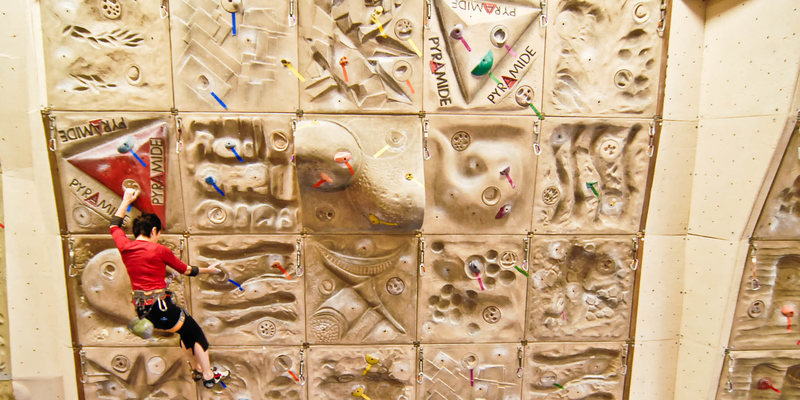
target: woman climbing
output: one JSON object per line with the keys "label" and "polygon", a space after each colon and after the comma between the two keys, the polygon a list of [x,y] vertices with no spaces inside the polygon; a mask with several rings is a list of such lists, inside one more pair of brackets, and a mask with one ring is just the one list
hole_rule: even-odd
{"label": "woman climbing", "polygon": [[175,256],[169,248],[158,243],[162,227],[160,219],[154,214],[143,214],[133,220],[132,228],[135,240],[128,239],[121,227],[128,207],[140,193],[135,189],[125,189],[122,201],[111,221],[110,232],[119,251],[129,276],[133,292],[133,301],[139,318],[144,318],[152,322],[154,328],[179,333],[181,347],[189,352],[193,373],[193,380],[198,381],[202,380],[205,388],[212,388],[217,384],[230,376],[230,371],[211,369],[208,351],[208,342],[202,330],[195,320],[184,310],[177,306],[167,288],[165,277],[167,265],[178,272],[188,276],[196,276],[200,273],[211,274],[221,273],[219,269],[211,267],[203,268],[188,266]]}

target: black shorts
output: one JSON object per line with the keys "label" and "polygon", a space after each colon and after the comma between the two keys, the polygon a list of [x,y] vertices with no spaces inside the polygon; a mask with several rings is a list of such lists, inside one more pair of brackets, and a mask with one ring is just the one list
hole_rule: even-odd
{"label": "black shorts", "polygon": [[168,330],[174,328],[176,324],[180,321],[183,312],[181,308],[174,303],[171,295],[162,301],[162,305],[166,305],[166,310],[162,311],[158,301],[154,302],[152,305],[148,305],[137,309],[138,318],[146,318],[152,322],[154,328],[162,330]]}

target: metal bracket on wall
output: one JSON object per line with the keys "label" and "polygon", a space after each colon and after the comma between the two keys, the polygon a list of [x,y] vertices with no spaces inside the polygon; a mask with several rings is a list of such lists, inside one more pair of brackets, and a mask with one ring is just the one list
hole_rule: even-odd
{"label": "metal bracket on wall", "polygon": [[643,241],[644,233],[640,231],[635,234],[637,235],[633,238],[632,251],[632,256],[631,269],[635,271],[638,269],[640,261],[639,260],[639,255],[640,241]]}
{"label": "metal bracket on wall", "polygon": [[418,240],[418,269],[420,277],[424,276],[426,272],[424,262],[425,240],[421,232],[418,232],[416,236]]}
{"label": "metal bracket on wall", "polygon": [[422,130],[423,138],[422,136],[423,144],[423,159],[426,160],[430,159],[431,155],[428,149],[429,124],[429,119],[426,118],[424,113],[421,111],[420,116],[422,124]]}
{"label": "metal bracket on wall", "polygon": [[418,373],[416,377],[416,381],[418,384],[422,384],[424,375],[424,360],[423,349],[420,345],[419,342],[415,342],[414,346],[417,348],[418,356]]}
{"label": "metal bracket on wall", "polygon": [[663,118],[659,115],[655,115],[650,123],[649,128],[649,140],[647,150],[647,154],[650,158],[654,155],[655,149],[655,142],[656,128],[660,128],[663,123]]}
{"label": "metal bracket on wall", "polygon": [[733,373],[734,363],[734,359],[731,353],[732,347],[726,347],[724,350],[724,362],[727,362],[728,366],[726,381],[726,391],[729,393],[733,391],[733,384],[730,378]]}
{"label": "metal bracket on wall", "polygon": [[540,140],[541,126],[541,120],[538,119],[534,121],[533,125],[534,141],[533,148],[534,152],[537,156],[541,154]]}
{"label": "metal bracket on wall", "polygon": [[540,23],[542,27],[546,27],[548,23],[547,12],[547,1],[545,0],[541,0],[540,2],[541,10],[540,19]]}
{"label": "metal bracket on wall", "polygon": [[112,375],[109,373],[103,373],[99,372],[93,373],[86,373],[86,359],[85,350],[79,350],[80,364],[81,369],[80,374],[80,379],[81,383],[87,383],[88,379],[86,378],[97,377],[106,377]]}
{"label": "metal bracket on wall", "polygon": [[183,144],[182,135],[183,137],[183,127],[182,122],[178,109],[173,107],[171,110],[171,114],[175,121],[177,134],[176,143],[176,154],[180,154],[182,150]]}
{"label": "metal bracket on wall", "polygon": [[54,117],[51,113],[51,109],[48,107],[41,110],[42,119],[45,123],[45,128],[46,132],[49,137],[48,144],[48,149],[53,153],[56,149],[56,132],[57,132],[55,115]]}
{"label": "metal bracket on wall", "polygon": [[302,250],[304,243],[304,241],[307,235],[306,233],[301,233],[300,237],[296,241],[296,275],[298,278],[304,276],[304,268],[302,262]]}
{"label": "metal bracket on wall", "polygon": [[663,37],[666,25],[667,5],[667,0],[661,0],[660,9],[659,7],[660,13],[659,21],[657,27],[657,32],[660,37]]}
{"label": "metal bracket on wall", "polygon": [[68,254],[69,262],[68,273],[67,273],[70,278],[78,276],[79,270],[75,263],[75,256],[74,239],[69,235],[63,235],[61,239],[67,241]]}

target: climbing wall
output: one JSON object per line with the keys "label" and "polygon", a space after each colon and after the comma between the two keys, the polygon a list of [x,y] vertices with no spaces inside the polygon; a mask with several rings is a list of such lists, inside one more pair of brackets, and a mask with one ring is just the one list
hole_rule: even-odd
{"label": "climbing wall", "polygon": [[728,351],[725,358],[717,398],[722,399],[777,398],[786,399],[800,397],[800,357],[796,350],[800,342],[798,327],[800,313],[800,289],[797,284],[800,279],[800,189],[800,122],[793,129],[784,154],[778,161],[777,172],[766,195],[766,199],[754,231],[740,286]]}
{"label": "climbing wall", "polygon": [[[543,399],[624,398],[633,332],[642,225],[658,131],[663,59],[664,4],[657,0],[523,1],[425,0],[42,0],[42,14],[49,108],[43,112],[65,252],[65,268],[81,396],[90,399],[166,397],[188,399]],[[129,215],[156,213],[165,223],[161,242],[191,266],[220,265],[221,275],[167,276],[177,302],[197,319],[210,341],[212,363],[232,370],[230,382],[210,390],[195,387],[175,336],[164,332],[144,341],[125,328],[134,313],[129,297],[130,281],[107,230],[125,187],[142,190]]]}

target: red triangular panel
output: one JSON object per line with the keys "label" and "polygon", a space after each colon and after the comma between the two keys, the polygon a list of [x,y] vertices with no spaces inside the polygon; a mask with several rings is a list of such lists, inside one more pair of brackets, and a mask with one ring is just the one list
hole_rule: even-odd
{"label": "red triangular panel", "polygon": [[[162,171],[156,171],[151,161],[150,150],[150,139],[160,139],[162,146],[166,149],[166,124],[162,123],[142,128],[137,131],[114,139],[98,146],[72,156],[65,160],[101,183],[119,196],[123,195],[122,183],[126,179],[134,179],[143,190],[133,205],[144,213],[156,213],[165,224],[165,202],[167,191],[165,176],[167,172],[167,156],[165,150],[161,156],[161,162],[156,164],[156,170],[160,167]],[[116,149],[129,137],[133,137],[135,141],[134,151],[148,166],[144,167],[129,153],[120,154]],[[153,204],[151,180],[155,180],[162,188],[163,196],[159,196],[158,204]]]}
{"label": "red triangular panel", "polygon": [[483,2],[483,6],[485,10],[488,14],[490,14],[496,9],[497,5],[493,3]]}

